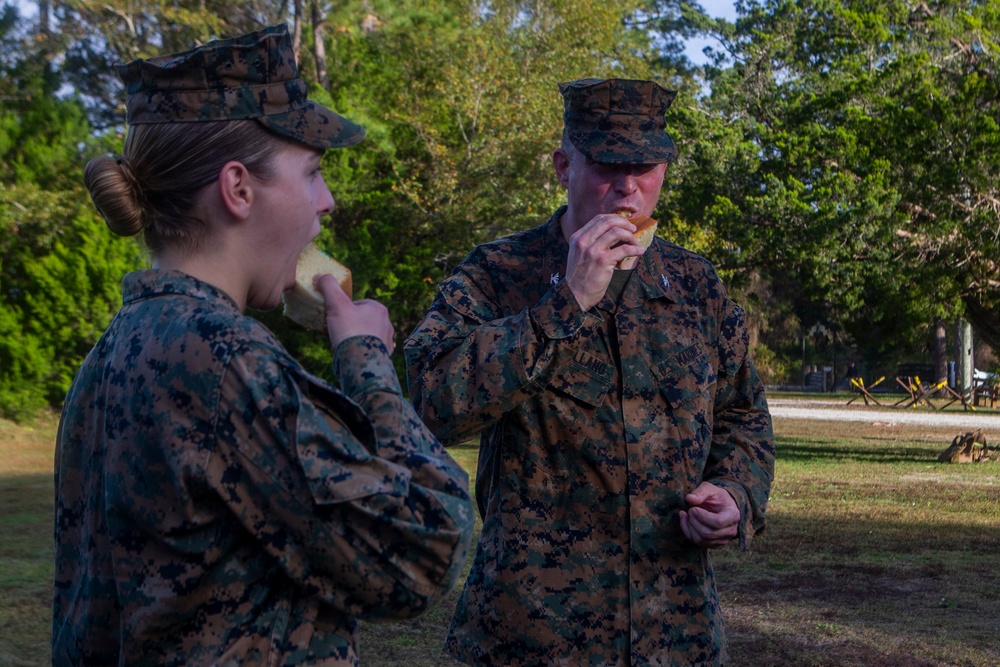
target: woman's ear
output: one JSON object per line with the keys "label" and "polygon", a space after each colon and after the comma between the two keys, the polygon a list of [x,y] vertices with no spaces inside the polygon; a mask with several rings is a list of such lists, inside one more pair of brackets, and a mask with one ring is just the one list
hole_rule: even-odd
{"label": "woman's ear", "polygon": [[229,161],[221,169],[218,185],[221,202],[232,215],[240,219],[248,218],[254,199],[253,184],[250,173],[242,163],[237,161]]}

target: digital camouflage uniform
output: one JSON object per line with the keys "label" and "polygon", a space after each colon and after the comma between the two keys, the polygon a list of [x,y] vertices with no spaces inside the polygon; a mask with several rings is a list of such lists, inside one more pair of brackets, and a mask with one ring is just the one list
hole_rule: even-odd
{"label": "digital camouflage uniform", "polygon": [[178,272],[144,271],[125,276],[124,305],[82,367],[67,398],[59,431],[56,467],[56,563],[52,649],[53,665],[357,665],[358,618],[406,618],[419,612],[455,583],[467,552],[474,517],[465,474],[423,425],[402,393],[385,347],[376,337],[352,337],[338,346],[333,359],[341,390],[307,373],[261,323],[240,313],[233,301],[214,287]]}
{"label": "digital camouflage uniform", "polygon": [[[468,551],[474,520],[466,475],[423,425],[403,395],[385,346],[377,337],[354,336],[338,344],[333,359],[340,390],[305,372],[261,323],[241,313],[230,296],[184,273],[155,271],[131,273],[123,281],[124,305],[80,369],[65,401],[56,453],[55,577],[52,642],[52,665],[358,665],[358,620],[413,617],[455,584]],[[358,143],[365,129],[306,98],[306,85],[299,77],[287,26],[281,25],[177,54],[135,61],[118,69],[127,88],[128,124],[255,120],[285,138],[322,150]],[[148,179],[132,184],[147,196]]]}
{"label": "digital camouflage uniform", "polygon": [[564,279],[569,246],[559,225],[564,206],[543,226],[480,246],[443,282],[427,315],[405,344],[411,398],[424,419],[446,445],[482,433],[475,495],[484,522],[475,558],[446,641],[445,651],[470,664],[517,666],[717,665],[726,662],[724,631],[709,552],[693,544],[681,533],[678,512],[686,508],[684,497],[705,480],[729,491],[740,509],[739,542],[745,548],[762,526],[773,470],[773,437],[763,387],[748,355],[748,335],[742,310],[731,302],[710,263],[694,254],[658,238],[640,259],[617,302],[608,296],[584,314]]}

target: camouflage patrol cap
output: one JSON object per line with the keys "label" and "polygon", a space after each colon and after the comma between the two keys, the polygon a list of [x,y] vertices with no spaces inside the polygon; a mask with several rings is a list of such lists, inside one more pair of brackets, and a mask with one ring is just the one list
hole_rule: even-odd
{"label": "camouflage patrol cap", "polygon": [[590,78],[559,84],[564,100],[564,125],[570,142],[584,155],[597,162],[612,164],[651,164],[672,162],[677,157],[677,150],[673,140],[665,130],[665,113],[676,96],[676,91],[669,90],[652,81]]}
{"label": "camouflage patrol cap", "polygon": [[184,52],[138,60],[116,67],[127,91],[127,122],[132,125],[177,122],[199,122],[255,119],[270,130],[282,136],[319,149],[343,147],[355,144],[365,136],[365,129],[325,107],[307,99],[307,85],[299,75],[287,26],[282,24],[230,39],[218,40]]}

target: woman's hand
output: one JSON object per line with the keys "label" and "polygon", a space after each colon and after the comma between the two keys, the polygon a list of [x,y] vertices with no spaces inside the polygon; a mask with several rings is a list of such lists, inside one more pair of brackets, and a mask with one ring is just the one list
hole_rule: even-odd
{"label": "woman's hand", "polygon": [[331,344],[334,349],[347,338],[359,335],[370,335],[378,337],[386,346],[390,355],[394,350],[394,330],[386,307],[377,301],[367,300],[352,301],[340,286],[336,279],[331,274],[322,274],[314,277],[314,284],[325,300],[327,329]]}

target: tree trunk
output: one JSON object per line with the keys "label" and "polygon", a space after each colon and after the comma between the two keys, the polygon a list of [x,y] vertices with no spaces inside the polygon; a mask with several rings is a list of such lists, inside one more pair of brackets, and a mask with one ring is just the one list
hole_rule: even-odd
{"label": "tree trunk", "polygon": [[979,339],[987,344],[995,351],[1000,352],[1000,311],[997,307],[995,302],[987,303],[972,296],[965,296],[963,300],[967,319],[974,325]]}
{"label": "tree trunk", "polygon": [[294,14],[292,40],[293,44],[293,49],[295,56],[297,65],[301,68],[301,47],[302,25],[302,0],[294,0],[293,7]]}
{"label": "tree trunk", "polygon": [[50,0],[39,0],[38,5],[38,9],[39,33],[48,39],[50,32]]}
{"label": "tree trunk", "polygon": [[329,82],[326,64],[325,42],[323,36],[323,18],[321,15],[319,0],[312,0],[312,10],[313,48],[315,61],[316,75],[316,82],[325,89],[329,90]]}

